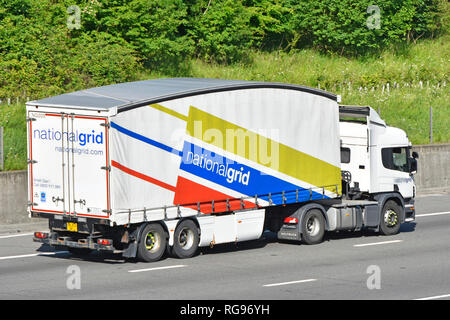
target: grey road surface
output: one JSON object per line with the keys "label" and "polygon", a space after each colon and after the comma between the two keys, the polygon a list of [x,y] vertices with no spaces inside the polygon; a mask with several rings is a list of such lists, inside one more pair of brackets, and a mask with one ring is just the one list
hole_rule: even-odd
{"label": "grey road surface", "polygon": [[203,249],[196,257],[182,260],[169,257],[155,263],[147,263],[122,260],[120,256],[92,254],[84,259],[73,257],[69,252],[60,252],[33,242],[31,233],[0,234],[0,299],[166,299],[170,300],[187,299],[235,299],[275,300],[298,299],[430,299],[435,300],[450,299],[450,194],[437,194],[419,197],[416,202],[417,217],[415,222],[402,225],[401,231],[398,235],[387,237],[368,232],[329,234],[322,244],[311,246],[276,242],[272,234],[268,233],[260,240]]}

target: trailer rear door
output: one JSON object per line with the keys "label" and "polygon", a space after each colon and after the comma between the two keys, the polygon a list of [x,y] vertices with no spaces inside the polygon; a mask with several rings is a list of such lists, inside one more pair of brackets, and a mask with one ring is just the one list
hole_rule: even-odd
{"label": "trailer rear door", "polygon": [[31,209],[33,211],[102,218],[109,218],[109,171],[107,118],[60,113],[40,112],[28,112],[29,121],[29,162]]}
{"label": "trailer rear door", "polygon": [[70,157],[69,161],[70,165],[70,196],[72,200],[71,212],[76,215],[98,217],[109,217],[109,197],[108,193],[109,179],[109,169],[107,149],[108,139],[107,122],[106,118],[98,117],[76,116],[69,116],[68,122],[69,130],[75,138],[70,143]]}

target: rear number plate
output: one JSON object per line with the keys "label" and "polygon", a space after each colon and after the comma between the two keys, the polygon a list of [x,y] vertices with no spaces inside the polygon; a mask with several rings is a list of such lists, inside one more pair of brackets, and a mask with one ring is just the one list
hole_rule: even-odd
{"label": "rear number plate", "polygon": [[77,232],[78,231],[77,224],[77,223],[68,222],[66,228],[67,226],[67,231]]}

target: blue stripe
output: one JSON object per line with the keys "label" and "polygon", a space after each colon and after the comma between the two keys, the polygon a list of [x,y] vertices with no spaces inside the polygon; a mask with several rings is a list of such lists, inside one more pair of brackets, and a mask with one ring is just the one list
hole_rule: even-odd
{"label": "blue stripe", "polygon": [[127,129],[113,122],[111,122],[111,127],[115,129],[124,134],[141,141],[156,147],[171,153],[173,153],[181,157],[182,155],[182,151],[177,150],[159,142],[146,137],[134,132]]}
{"label": "blue stripe", "polygon": [[[270,199],[274,204],[293,203],[319,199],[330,198],[315,191],[310,192],[309,190],[281,179],[232,160],[221,155],[207,150],[197,145],[185,141],[180,169],[217,184],[245,195],[252,197],[256,195],[261,199],[269,201],[268,193],[272,193]],[[285,199],[283,199],[282,192],[285,191]],[[297,197],[296,190],[298,190],[298,200]]]}

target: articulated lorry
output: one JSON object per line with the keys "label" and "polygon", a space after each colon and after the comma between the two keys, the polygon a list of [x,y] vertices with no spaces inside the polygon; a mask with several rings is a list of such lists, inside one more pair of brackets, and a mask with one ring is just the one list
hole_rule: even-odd
{"label": "articulated lorry", "polygon": [[414,219],[415,186],[412,174],[417,170],[417,154],[411,151],[411,144],[404,131],[388,126],[371,107],[339,106],[340,97],[325,91],[292,84],[196,78],[168,78],[117,84],[77,91],[27,103],[28,142],[29,216],[49,219],[49,232],[35,232],[34,240],[78,254],[87,253],[94,250],[121,253],[124,258],[138,258],[145,261],[158,261],[166,252],[181,259],[193,256],[199,247],[257,239],[267,230],[274,232],[279,239],[314,244],[321,243],[325,232],[370,228],[385,235],[398,234],[401,223]]}

